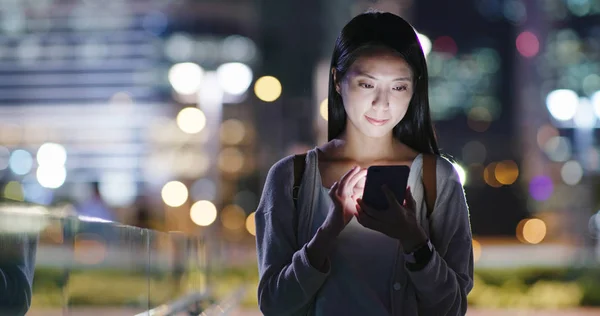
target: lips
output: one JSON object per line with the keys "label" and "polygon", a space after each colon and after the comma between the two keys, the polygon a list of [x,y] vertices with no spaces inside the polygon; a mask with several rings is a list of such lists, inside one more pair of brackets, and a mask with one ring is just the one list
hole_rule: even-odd
{"label": "lips", "polygon": [[375,119],[365,115],[365,117],[369,123],[374,124],[372,125],[380,126],[385,124],[390,120],[388,119]]}

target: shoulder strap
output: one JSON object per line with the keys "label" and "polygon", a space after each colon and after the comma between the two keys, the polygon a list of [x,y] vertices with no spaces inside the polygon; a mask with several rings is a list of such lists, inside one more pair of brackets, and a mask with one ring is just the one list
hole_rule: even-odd
{"label": "shoulder strap", "polygon": [[425,196],[427,208],[427,218],[429,218],[434,209],[437,194],[436,189],[436,156],[432,154],[423,154],[423,181],[425,192]]}
{"label": "shoulder strap", "polygon": [[292,194],[294,205],[297,209],[297,203],[299,192],[300,187],[306,163],[306,153],[300,154],[294,156],[293,160],[294,166],[294,182]]}

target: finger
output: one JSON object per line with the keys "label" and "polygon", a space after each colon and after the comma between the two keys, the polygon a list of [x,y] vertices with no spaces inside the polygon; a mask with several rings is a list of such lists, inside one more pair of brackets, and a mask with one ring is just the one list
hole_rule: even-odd
{"label": "finger", "polygon": [[378,231],[381,231],[382,223],[377,220],[366,213],[364,212],[359,212],[356,217],[358,222],[363,226],[370,229]]}
{"label": "finger", "polygon": [[329,190],[329,194],[330,196],[335,193],[338,187],[338,182],[334,182],[334,183]]}
{"label": "finger", "polygon": [[377,215],[381,213],[365,203],[362,199],[357,199],[357,203],[360,207],[362,213],[368,214],[369,216],[373,218],[377,218],[378,217]]}
{"label": "finger", "polygon": [[356,187],[357,183],[362,179],[366,177],[367,171],[366,169],[362,169],[357,172],[348,180],[347,185],[347,186],[352,188]]}
{"label": "finger", "polygon": [[382,187],[382,189],[385,195],[387,200],[390,207],[394,205],[400,206],[400,204],[397,200],[393,192],[390,190],[388,186],[384,184]]}
{"label": "finger", "polygon": [[415,210],[416,208],[416,202],[413,197],[411,192],[410,187],[407,187],[405,195],[405,204],[404,202],[405,207],[411,210]]}
{"label": "finger", "polygon": [[365,187],[366,181],[366,177],[361,177],[358,181],[355,186],[355,188],[358,188],[363,189]]}
{"label": "finger", "polygon": [[342,177],[339,182],[340,182],[340,185],[338,187],[338,195],[342,195],[343,191],[344,188],[345,190],[346,184],[351,177],[356,173],[360,171],[360,167],[356,166],[351,169],[345,174]]}

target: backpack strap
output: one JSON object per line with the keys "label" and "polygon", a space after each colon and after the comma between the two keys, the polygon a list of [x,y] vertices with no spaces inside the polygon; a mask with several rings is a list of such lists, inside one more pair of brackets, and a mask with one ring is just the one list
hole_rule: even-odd
{"label": "backpack strap", "polygon": [[302,179],[306,164],[306,158],[307,154],[306,153],[300,154],[294,156],[293,160],[294,166],[294,182],[292,194],[294,205],[297,209],[297,202],[299,194],[300,184],[301,186]]}
{"label": "backpack strap", "polygon": [[425,200],[427,207],[427,218],[431,218],[430,217],[434,209],[437,194],[436,189],[436,156],[432,154],[423,154],[423,180],[425,195]]}

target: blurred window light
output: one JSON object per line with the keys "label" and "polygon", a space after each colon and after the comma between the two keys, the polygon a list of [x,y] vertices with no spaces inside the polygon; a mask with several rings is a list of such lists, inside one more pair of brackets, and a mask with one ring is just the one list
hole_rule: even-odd
{"label": "blurred window light", "polygon": [[583,169],[580,163],[574,160],[565,162],[561,169],[561,176],[563,181],[567,184],[572,186],[578,184],[581,180],[583,176]]}
{"label": "blurred window light", "polygon": [[161,195],[163,200],[166,205],[173,207],[178,207],[182,205],[187,201],[188,197],[188,191],[186,186],[182,183],[178,181],[173,181],[166,183],[163,187],[161,191]]}
{"label": "blurred window light", "polygon": [[235,230],[242,229],[245,225],[246,215],[244,211],[239,205],[232,204],[225,207],[221,212],[221,221],[224,227],[231,230]]}
{"label": "blurred window light", "polygon": [[544,145],[543,149],[548,158],[553,161],[558,162],[562,162],[566,161],[571,157],[572,153],[572,148],[570,140],[568,138],[560,136],[556,136],[558,137],[553,137],[548,140]]}
{"label": "blurred window light", "polygon": [[539,53],[540,45],[539,41],[536,35],[528,31],[524,31],[517,36],[516,43],[516,47],[519,53],[523,56],[528,58],[536,56]]}
{"label": "blurred window light", "polygon": [[254,236],[256,235],[255,216],[255,212],[251,212],[246,218],[246,224],[245,222],[246,229],[250,234]]}
{"label": "blurred window light", "polygon": [[10,157],[10,153],[9,149],[5,147],[0,145],[0,171],[5,169],[8,168],[9,164]]}
{"label": "blurred window light", "polygon": [[231,145],[236,145],[240,143],[244,140],[246,133],[246,129],[243,122],[239,120],[235,119],[228,119],[221,124],[220,130],[220,134],[221,140],[224,144]]}
{"label": "blurred window light", "polygon": [[543,241],[546,236],[547,230],[546,223],[540,219],[536,218],[531,218],[529,219],[522,219],[517,226],[517,231],[516,235],[519,240],[524,243],[534,244],[538,244]]}
{"label": "blurred window light", "polygon": [[577,108],[577,111],[573,119],[575,125],[579,128],[593,128],[596,124],[597,118],[594,107],[589,99],[585,98],[580,98]]}
{"label": "blurred window light", "polygon": [[427,57],[431,51],[432,47],[432,43],[430,39],[425,35],[417,32],[417,36],[424,54]]}
{"label": "blurred window light", "polygon": [[467,164],[471,164],[476,163],[483,164],[486,158],[487,152],[485,145],[478,141],[471,141],[464,145],[462,152],[462,160]]}
{"label": "blurred window light", "polygon": [[199,109],[195,107],[188,107],[181,110],[178,114],[176,119],[178,127],[184,132],[188,134],[194,134],[198,133],[204,129],[206,125],[206,117],[203,112]]}
{"label": "blurred window light", "polygon": [[125,207],[130,205],[134,202],[137,195],[137,187],[135,178],[131,174],[123,172],[110,172],[102,174],[100,181],[100,188],[99,186],[100,193],[104,201],[109,205],[115,207]]}
{"label": "blurred window light", "polygon": [[328,121],[328,98],[326,98],[320,103],[319,108],[319,112],[321,117],[326,121]]}
{"label": "blurred window light", "polygon": [[171,67],[168,73],[168,78],[171,85],[176,92],[185,95],[189,95],[194,94],[198,92],[200,88],[204,74],[204,70],[198,65],[194,63],[188,62],[175,64]]}
{"label": "blurred window light", "polygon": [[529,192],[532,198],[537,201],[544,201],[549,199],[552,195],[554,190],[554,186],[551,178],[547,176],[542,175],[533,177],[529,184]]}
{"label": "blurred window light", "polygon": [[577,107],[579,103],[579,97],[574,91],[566,89],[559,89],[551,92],[547,95],[546,100],[546,105],[548,110],[554,119],[561,121],[566,121],[572,119],[575,115],[577,111]]}
{"label": "blurred window light", "polygon": [[37,170],[36,175],[37,179],[41,186],[50,189],[55,189],[60,187],[64,184],[67,175],[65,167],[60,165],[40,165]]}
{"label": "blurred window light", "polygon": [[246,92],[252,82],[253,74],[249,66],[238,62],[232,62],[230,63],[226,63],[219,66],[216,71],[218,80],[224,92],[234,95],[240,95]]}
{"label": "blurred window light", "polygon": [[21,149],[16,149],[18,150],[13,151],[10,157],[9,162],[9,167],[15,174],[20,175],[24,175],[30,172],[32,168],[33,164],[33,159],[30,153],[26,151]]}
{"label": "blurred window light", "polygon": [[202,200],[194,203],[190,210],[190,218],[196,225],[201,226],[208,226],[212,224],[216,220],[217,216],[217,210],[215,205],[211,202],[207,200]]}
{"label": "blurred window light", "polygon": [[254,91],[257,97],[261,100],[265,102],[272,102],[278,99],[282,92],[282,86],[279,80],[272,76],[264,76],[255,81]]}
{"label": "blurred window light", "polygon": [[464,186],[464,185],[466,181],[466,172],[465,170],[460,164],[456,163],[452,163],[453,166],[457,173],[458,174],[460,183]]}
{"label": "blurred window light", "polygon": [[495,176],[497,181],[503,185],[510,185],[514,183],[518,179],[519,173],[518,165],[514,161],[510,160],[505,160],[507,161],[502,161],[496,164],[495,170]]}
{"label": "blurred window light", "polygon": [[16,201],[23,201],[24,199],[24,194],[22,184],[16,181],[9,181],[5,186],[3,192],[4,198]]}
{"label": "blurred window light", "polygon": [[36,157],[37,161],[40,166],[64,166],[66,162],[67,158],[67,154],[66,150],[62,145],[54,143],[45,143],[40,146],[37,152]]}

